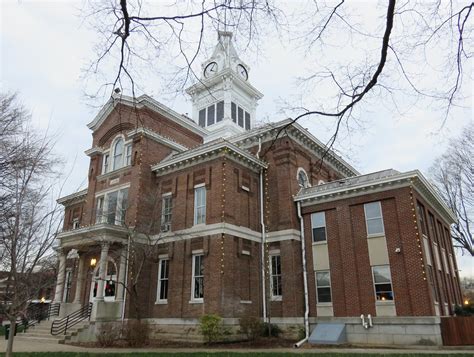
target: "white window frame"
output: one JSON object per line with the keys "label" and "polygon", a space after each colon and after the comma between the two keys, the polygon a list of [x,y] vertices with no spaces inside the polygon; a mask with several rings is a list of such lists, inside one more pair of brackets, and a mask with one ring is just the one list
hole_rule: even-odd
{"label": "white window frame", "polygon": [[[197,185],[194,186],[194,225],[197,225],[206,224],[207,196],[207,190],[205,186],[205,183]],[[202,204],[198,206],[198,194],[202,189],[204,193],[203,204]],[[203,217],[202,221],[198,221],[198,213],[199,209],[204,211],[202,215],[199,216]]]}
{"label": "white window frame", "polygon": [[[315,244],[322,244],[327,243],[327,228],[326,224],[325,211],[320,211],[322,212],[316,212],[311,214],[311,227],[312,243]],[[324,227],[325,237],[325,239],[321,241],[315,241],[314,232],[313,230],[316,228],[321,228]],[[315,226],[313,216],[320,215],[322,214],[324,225],[322,226]]]}
{"label": "white window frame", "polygon": [[[160,256],[158,264],[158,271],[157,288],[156,303],[161,304],[167,304],[168,302],[169,284],[169,271],[170,263],[169,258],[166,254],[166,256]],[[166,290],[166,299],[162,299],[160,298],[162,290],[162,282],[165,282],[163,281],[167,281]],[[166,276],[162,278],[162,274],[163,264],[164,262],[167,262]]]}
{"label": "white window frame", "polygon": [[[112,162],[112,171],[114,171],[123,167],[124,158],[125,154],[125,140],[123,136],[117,136],[112,143],[111,149],[112,155],[111,154]],[[121,141],[122,141],[122,149],[120,155],[120,160],[117,160],[117,163],[115,158],[119,156],[118,152],[116,152],[116,148],[117,144]]]}
{"label": "white window frame", "polygon": [[[117,202],[115,210],[115,217],[113,225],[117,225],[122,226],[126,223],[121,221],[123,208],[122,208],[124,195],[124,191],[127,190],[129,191],[129,186],[120,187],[120,188],[102,193],[96,194],[96,224],[103,223],[112,224],[107,222],[109,199],[109,195],[117,192]],[[102,204],[99,210],[99,202],[103,203]],[[127,194],[127,205],[128,203],[128,192]],[[125,207],[125,212],[127,209]]]}
{"label": "white window frame", "polygon": [[[385,235],[385,230],[383,218],[383,214],[382,210],[381,203],[380,201],[376,201],[374,202],[365,203],[364,206],[364,211],[366,228],[367,236],[370,237],[376,237]],[[369,226],[368,222],[376,219],[380,219],[382,227],[382,232],[370,233],[369,232]],[[372,217],[368,218],[367,215],[367,208],[369,205],[373,205],[374,204],[378,204],[379,212],[380,212],[380,216],[376,217]]]}
{"label": "white window frame", "polygon": [[[300,188],[306,188],[311,187],[311,186],[308,174],[306,172],[302,167],[299,167],[297,171],[296,179],[298,184]],[[300,174],[304,174],[306,181],[304,182],[307,184],[302,186],[299,181]]]}
{"label": "white window frame", "polygon": [[76,229],[80,228],[80,222],[79,218],[74,218],[72,222],[72,229]]}
{"label": "white window frame", "polygon": [[[191,302],[196,303],[203,303],[204,299],[204,254],[201,252],[197,253],[193,253],[192,258],[192,268],[191,295]],[[195,297],[195,287],[196,287],[195,283],[197,278],[203,279],[202,280],[202,286],[203,284],[202,291],[202,297]],[[195,275],[195,270],[197,257],[200,257],[202,268],[202,275]]]}
{"label": "white window frame", "polygon": [[[270,288],[271,300],[274,301],[281,301],[282,299],[283,288],[282,287],[282,278],[281,259],[281,255],[279,251],[277,252],[271,252],[269,255],[269,262],[270,268],[269,266],[270,276]],[[275,277],[279,278],[280,290],[280,294],[278,295],[274,295],[274,286],[273,279]],[[273,258],[276,258],[277,256],[279,260],[280,269],[280,273],[273,271]]]}
{"label": "white window frame", "polygon": [[129,166],[131,165],[132,151],[132,143],[130,142],[126,142],[125,145],[124,149],[125,157],[124,166]]}
{"label": "white window frame", "polygon": [[108,151],[106,152],[104,152],[102,158],[102,174],[104,174],[110,171],[110,166],[111,168],[110,161],[110,152]]}
{"label": "white window frame", "polygon": [[[376,299],[376,303],[394,303],[395,299],[392,277],[391,276],[391,271],[390,266],[389,264],[385,264],[383,265],[376,265],[371,267],[372,273],[373,286],[375,301]],[[377,296],[376,285],[384,284],[388,284],[386,283],[376,283],[375,280],[374,269],[381,267],[387,267],[390,275],[390,283],[392,296],[392,300],[387,299],[385,300],[377,300]]]}
{"label": "white window frame", "polygon": [[[166,232],[171,230],[172,210],[172,194],[173,193],[169,192],[162,195],[162,199],[161,220],[161,224],[160,231],[162,232]],[[169,213],[167,212],[165,202],[165,201],[169,199],[170,200],[169,211]],[[165,220],[168,215],[169,217],[169,221]]]}
{"label": "white window frame", "polygon": [[[315,271],[315,280],[316,290],[317,300],[317,304],[322,305],[332,305],[332,292],[331,277],[330,270],[322,270],[320,271]],[[319,301],[319,297],[318,288],[329,288],[330,294],[330,301],[328,302],[321,302]],[[328,273],[329,277],[329,285],[327,286],[318,286],[317,280],[318,282],[317,275],[319,273]]]}

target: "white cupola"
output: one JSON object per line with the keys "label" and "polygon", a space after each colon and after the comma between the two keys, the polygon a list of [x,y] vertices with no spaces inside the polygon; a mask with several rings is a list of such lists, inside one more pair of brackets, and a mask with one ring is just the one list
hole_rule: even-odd
{"label": "white cupola", "polygon": [[255,119],[257,103],[263,96],[260,92],[249,83],[250,68],[240,59],[233,45],[231,32],[218,31],[218,42],[210,59],[203,63],[200,81],[187,89],[186,92],[191,96],[193,105],[193,120],[201,126],[208,130],[210,134],[205,138],[206,142],[219,138],[226,138],[251,129]]}

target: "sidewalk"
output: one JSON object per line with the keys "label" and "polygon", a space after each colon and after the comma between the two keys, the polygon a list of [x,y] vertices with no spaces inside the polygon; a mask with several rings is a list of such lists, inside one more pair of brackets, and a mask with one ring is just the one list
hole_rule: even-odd
{"label": "sidewalk", "polygon": [[[234,349],[190,348],[141,348],[137,349],[127,348],[90,348],[40,342],[28,342],[18,341],[18,343],[14,343],[14,352],[85,352],[102,353],[121,352],[125,353],[166,352],[174,353],[179,352],[183,353],[192,352],[234,352],[238,353],[257,352],[280,352],[305,353],[345,353],[356,354],[360,353],[389,354],[408,354],[413,353],[434,355],[437,354],[469,354],[474,352],[474,350],[453,350],[449,349],[445,350],[425,348],[423,349],[379,349],[371,348],[367,349],[363,348],[303,348],[299,349],[289,348],[267,349]],[[0,354],[6,350],[6,342],[3,338],[0,342]]]}

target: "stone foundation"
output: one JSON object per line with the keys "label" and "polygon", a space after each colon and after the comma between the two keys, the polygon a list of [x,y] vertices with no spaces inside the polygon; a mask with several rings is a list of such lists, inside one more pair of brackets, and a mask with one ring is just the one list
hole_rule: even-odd
{"label": "stone foundation", "polygon": [[409,345],[430,346],[442,346],[442,341],[439,317],[372,317],[373,327],[366,329],[362,326],[361,319],[353,317],[349,318],[322,317],[320,318],[310,318],[310,329],[312,331],[318,322],[331,323],[344,323],[346,327],[347,340],[349,344],[366,345],[405,346]]}

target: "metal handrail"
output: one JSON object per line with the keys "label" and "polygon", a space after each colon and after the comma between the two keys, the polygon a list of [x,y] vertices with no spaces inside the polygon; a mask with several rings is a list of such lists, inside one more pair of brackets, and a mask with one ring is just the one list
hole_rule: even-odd
{"label": "metal handrail", "polygon": [[59,311],[60,305],[58,302],[53,304],[49,304],[48,308],[45,310],[43,305],[31,305],[27,307],[26,313],[22,321],[19,325],[24,327],[24,333],[29,328],[39,323],[43,320],[49,319],[50,317],[59,315]]}
{"label": "metal handrail", "polygon": [[67,334],[67,329],[79,323],[80,322],[90,318],[91,313],[92,309],[92,303],[88,303],[90,304],[85,305],[80,309],[68,315],[62,319],[53,321],[51,328],[51,335]]}

